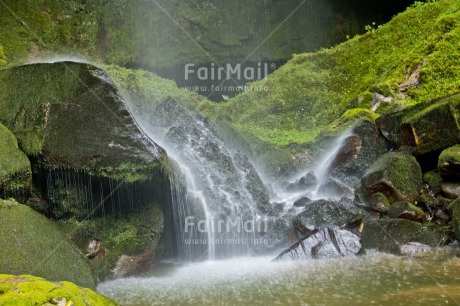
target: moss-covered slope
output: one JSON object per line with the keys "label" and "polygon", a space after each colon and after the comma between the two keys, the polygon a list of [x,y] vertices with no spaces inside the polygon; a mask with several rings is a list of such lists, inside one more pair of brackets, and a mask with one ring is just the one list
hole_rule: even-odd
{"label": "moss-covered slope", "polygon": [[19,150],[17,141],[14,135],[4,126],[0,124],[0,196],[4,198],[13,197],[17,198],[19,200],[25,200],[30,193],[31,189],[32,179],[30,162],[25,154],[20,150]]}
{"label": "moss-covered slope", "polygon": [[20,148],[29,155],[38,155],[48,168],[65,168],[82,169],[89,173],[130,182],[150,177],[153,171],[161,165],[164,155],[164,150],[146,137],[131,116],[123,99],[107,74],[102,70],[90,65],[70,62],[64,62],[53,64],[33,64],[0,71],[0,106],[3,110],[0,115],[0,121],[12,131],[18,139]]}
{"label": "moss-covered slope", "polygon": [[27,206],[18,204],[15,200],[0,200],[0,234],[0,272],[5,273],[14,274],[18,275],[23,274],[31,274],[43,277],[52,281],[61,281],[66,280],[88,288],[95,288],[95,282],[90,268],[83,256],[70,244],[64,235],[57,229],[53,223]]}
{"label": "moss-covered slope", "polygon": [[460,2],[455,0],[441,0],[431,3],[418,3],[397,16],[393,20],[377,29],[369,29],[369,33],[354,38],[334,48],[295,56],[292,60],[264,80],[254,83],[252,87],[265,88],[261,91],[248,91],[231,100],[223,106],[210,103],[201,104],[201,112],[215,118],[226,118],[241,130],[271,144],[284,145],[294,142],[309,142],[322,133],[339,130],[335,121],[352,108],[366,108],[370,112],[372,95],[374,102],[382,101],[379,113],[385,109],[412,104],[460,91],[460,52],[458,47],[460,43]]}
{"label": "moss-covered slope", "polygon": [[86,306],[114,306],[118,304],[106,297],[100,295],[89,289],[79,287],[70,282],[64,281],[57,283],[49,282],[42,278],[28,275],[15,276],[6,274],[0,274],[0,305],[20,306],[25,305],[63,305]]}

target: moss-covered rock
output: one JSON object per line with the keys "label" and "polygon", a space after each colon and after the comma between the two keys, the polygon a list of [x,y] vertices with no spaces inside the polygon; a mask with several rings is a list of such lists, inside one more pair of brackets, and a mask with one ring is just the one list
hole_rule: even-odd
{"label": "moss-covered rock", "polygon": [[345,181],[350,177],[353,176],[359,181],[365,173],[368,168],[373,164],[375,160],[388,151],[388,143],[380,134],[376,126],[372,121],[364,120],[359,122],[352,128],[352,135],[346,138],[330,166],[329,172]]}
{"label": "moss-covered rock", "polygon": [[403,201],[399,202],[393,203],[387,213],[389,217],[394,218],[399,218],[411,220],[420,222],[424,222],[426,220],[425,213],[423,210],[411,203],[406,201]]}
{"label": "moss-covered rock", "polygon": [[7,64],[5,59],[4,50],[2,45],[0,45],[0,69],[4,68],[6,65]]}
{"label": "moss-covered rock", "polygon": [[381,219],[377,220],[365,220],[362,236],[362,242],[365,249],[376,249],[380,251],[395,253],[398,253],[398,245],[403,245],[412,242],[416,242],[428,245],[432,247],[437,247],[445,245],[451,240],[448,227],[434,224],[422,224],[418,222],[402,219]]}
{"label": "moss-covered rock", "polygon": [[68,281],[54,282],[50,282],[40,277],[25,275],[18,276],[5,274],[0,274],[0,304],[13,306],[32,305],[63,305],[86,306],[114,306],[118,305],[116,302],[89,289],[80,287]]}
{"label": "moss-covered rock", "polygon": [[452,226],[455,232],[457,240],[460,240],[460,199],[457,199],[449,205],[448,209],[451,219],[450,225]]}
{"label": "moss-covered rock", "polygon": [[0,249],[2,250],[0,258],[0,272],[14,274],[31,274],[43,277],[52,281],[70,281],[84,287],[95,288],[95,280],[87,261],[56,227],[53,223],[27,206],[19,204],[13,200],[0,200]]}
{"label": "moss-covered rock", "polygon": [[444,150],[440,155],[438,161],[438,168],[442,177],[448,179],[460,180],[460,145],[456,145]]}
{"label": "moss-covered rock", "polygon": [[419,112],[405,118],[400,125],[399,140],[399,144],[411,146],[415,148],[414,154],[423,154],[446,148],[459,142],[460,138],[460,130],[458,114],[460,107],[460,95],[455,95],[440,100]]}
{"label": "moss-covered rock", "polygon": [[390,204],[387,198],[383,193],[377,192],[372,195],[368,203],[371,208],[379,212],[385,213],[386,212],[390,209]]}
{"label": "moss-covered rock", "polygon": [[30,194],[32,179],[30,162],[26,155],[20,150],[19,150],[17,141],[14,135],[4,126],[0,124],[0,194],[2,198],[14,197],[20,201],[25,201]]}
{"label": "moss-covered rock", "polygon": [[440,186],[441,186],[441,190],[443,195],[448,198],[451,199],[458,199],[456,198],[460,197],[460,182],[442,182]]}
{"label": "moss-covered rock", "polygon": [[18,140],[20,148],[29,155],[39,155],[42,164],[49,168],[63,168],[80,169],[92,174],[130,182],[147,179],[161,165],[164,152],[162,148],[152,142],[140,129],[131,116],[120,94],[108,75],[102,70],[87,64],[63,62],[52,64],[32,64],[0,71],[0,105],[4,111],[0,115],[0,121],[11,130]]}
{"label": "moss-covered rock", "polygon": [[391,203],[399,201],[416,201],[422,182],[422,174],[420,166],[414,157],[408,154],[396,152],[390,152],[380,157],[368,170],[362,180],[363,190],[369,199],[375,192],[380,192],[386,196]]}
{"label": "moss-covered rock", "polygon": [[441,184],[443,181],[441,176],[438,170],[433,170],[426,172],[423,176],[423,181],[429,185],[434,194],[437,194],[441,192]]}
{"label": "moss-covered rock", "polygon": [[[117,262],[123,257],[134,258],[144,253],[143,271],[133,270],[132,274],[147,273],[152,267],[154,259],[161,256],[162,247],[159,243],[164,226],[164,215],[160,208],[154,204],[150,204],[143,208],[134,211],[129,214],[115,218],[97,218],[80,222],[74,220],[70,220],[66,222],[61,222],[60,226],[63,231],[68,233],[70,239],[75,242],[82,252],[84,252],[91,259],[89,263],[93,268],[99,280],[103,280],[112,279],[120,276],[116,269]],[[101,243],[102,247],[98,250],[91,250],[90,243]],[[122,276],[127,276],[130,274],[125,274]]]}

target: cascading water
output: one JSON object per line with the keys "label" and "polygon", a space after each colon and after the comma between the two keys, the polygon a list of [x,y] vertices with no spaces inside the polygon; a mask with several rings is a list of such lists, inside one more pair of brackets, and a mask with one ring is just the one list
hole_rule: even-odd
{"label": "cascading water", "polygon": [[171,174],[172,188],[172,202],[178,254],[182,260],[196,260],[249,255],[253,252],[252,246],[258,243],[259,234],[264,230],[263,216],[271,212],[268,192],[257,173],[245,156],[229,150],[218,136],[210,122],[205,119],[195,118],[176,101],[169,99],[158,105],[153,112],[132,110],[140,125],[153,140],[165,148],[169,156],[177,166],[175,172]]}

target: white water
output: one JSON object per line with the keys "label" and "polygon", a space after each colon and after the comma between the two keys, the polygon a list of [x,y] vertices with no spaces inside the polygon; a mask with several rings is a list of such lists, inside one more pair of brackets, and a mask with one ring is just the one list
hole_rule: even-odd
{"label": "white water", "polygon": [[162,269],[158,269],[157,275],[145,278],[131,278],[118,280],[101,284],[98,288],[99,292],[112,298],[125,306],[159,305],[337,305],[457,305],[460,300],[460,258],[441,256],[437,259],[416,259],[376,253],[360,257],[329,260],[320,260],[270,263],[271,257],[239,258],[222,261],[209,261]]}

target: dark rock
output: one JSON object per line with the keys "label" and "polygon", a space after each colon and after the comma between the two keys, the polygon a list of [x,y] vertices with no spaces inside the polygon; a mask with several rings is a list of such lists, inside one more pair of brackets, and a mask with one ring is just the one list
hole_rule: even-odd
{"label": "dark rock", "polygon": [[48,168],[65,168],[84,171],[93,175],[102,176],[131,182],[149,179],[155,170],[159,169],[165,154],[164,150],[143,133],[132,117],[119,91],[106,72],[92,65],[72,62],[61,62],[52,64],[32,64],[0,71],[0,81],[6,90],[0,94],[0,106],[4,110],[0,115],[0,121],[8,127],[17,138],[21,149],[28,155],[38,155],[42,165]]}
{"label": "dark rock", "polygon": [[151,247],[145,251],[141,254],[135,256],[131,256],[123,255],[118,259],[112,271],[113,275],[113,278],[122,278],[134,275],[138,275],[142,273],[146,273],[150,271],[153,265],[153,261],[155,256],[155,248]]}
{"label": "dark rock", "polygon": [[409,243],[402,245],[398,245],[397,250],[397,254],[400,255],[407,256],[411,256],[432,251],[433,249],[432,247],[427,245],[416,242],[409,242]]}
{"label": "dark rock", "polygon": [[297,215],[294,219],[294,226],[301,226],[309,229],[322,227],[332,225],[342,227],[350,223],[354,222],[363,218],[363,213],[353,205],[351,200],[345,199],[341,199],[340,201],[318,200],[308,205],[305,210]]}
{"label": "dark rock", "polygon": [[456,145],[444,150],[440,155],[438,161],[438,168],[440,172],[442,178],[449,180],[456,180],[456,181],[460,180],[460,145]]}
{"label": "dark rock", "polygon": [[293,215],[289,213],[276,219],[273,223],[269,228],[267,232],[262,238],[267,241],[267,244],[261,244],[257,251],[262,254],[266,254],[266,252],[271,252],[286,248],[291,245],[298,240],[295,234],[294,229],[292,222]]}
{"label": "dark rock", "polygon": [[460,99],[460,95],[457,95],[442,99],[430,106],[405,118],[400,126],[399,137],[399,144],[411,146],[415,148],[414,154],[417,155],[423,154],[446,148],[459,142],[460,138],[460,131],[457,119],[457,114],[459,109]]}
{"label": "dark rock", "polygon": [[[388,143],[381,135],[375,124],[366,120],[364,121],[360,121],[353,129],[353,134],[346,139],[339,150],[331,164],[329,171],[335,176],[345,181],[350,177],[362,178],[365,172],[372,164],[379,157],[387,152],[389,146]],[[356,187],[354,184],[350,186]]]}
{"label": "dark rock", "polygon": [[306,197],[301,197],[301,198],[297,200],[293,203],[293,207],[304,207],[308,204],[312,203],[312,200],[310,198]]}
{"label": "dark rock", "polygon": [[317,182],[317,178],[313,172],[309,171],[303,176],[299,179],[294,182],[287,185],[286,190],[291,191],[308,191],[312,189],[316,186]]}
{"label": "dark rock", "polygon": [[341,229],[337,227],[326,227],[324,228],[316,229],[307,237],[302,239],[276,257],[273,261],[297,260],[301,260],[327,258],[335,258],[357,256],[362,250],[362,246],[359,237],[349,231]]}
{"label": "dark rock", "polygon": [[441,191],[441,184],[443,181],[439,171],[437,170],[431,170],[433,171],[426,172],[423,176],[423,181],[429,185],[433,194],[439,194]]}
{"label": "dark rock", "polygon": [[372,195],[371,199],[369,200],[369,204],[371,208],[377,211],[382,213],[386,213],[390,208],[390,205],[388,200],[385,195],[379,192]]}
{"label": "dark rock", "polygon": [[376,123],[383,135],[395,146],[408,146],[413,148],[413,154],[419,155],[450,147],[458,143],[460,139],[460,132],[457,117],[460,101],[460,93],[430,101],[426,101],[413,106],[398,110],[392,113],[384,115],[376,120]]}
{"label": "dark rock", "polygon": [[395,152],[391,152],[380,157],[371,167],[363,178],[362,183],[364,193],[369,198],[375,193],[380,192],[386,196],[390,203],[401,201],[415,201],[419,193],[422,181],[422,174],[420,166],[412,155]]}
{"label": "dark rock", "polygon": [[32,174],[30,162],[26,155],[18,148],[18,143],[16,137],[4,126],[0,123],[0,197],[7,199],[8,198],[13,197],[20,201],[25,202],[30,195],[32,187]]}
{"label": "dark rock", "polygon": [[444,196],[451,199],[458,199],[456,198],[460,197],[460,182],[443,182],[441,185],[441,189]]}
{"label": "dark rock", "polygon": [[457,240],[460,240],[460,199],[457,199],[449,205],[448,209],[451,219],[450,225],[453,227]]}
{"label": "dark rock", "polygon": [[416,242],[428,245],[432,247],[437,247],[445,245],[453,239],[448,227],[430,223],[423,223],[402,219],[380,219],[378,220],[365,220],[364,225],[363,233],[361,237],[363,245],[365,249],[376,249],[380,251],[388,252],[398,254],[398,246],[406,244],[410,242]]}
{"label": "dark rock", "polygon": [[425,213],[424,211],[411,203],[406,201],[403,201],[399,202],[393,203],[387,213],[389,217],[394,218],[399,218],[416,221],[419,222],[423,222],[426,220]]}
{"label": "dark rock", "polygon": [[333,198],[339,198],[345,196],[350,196],[354,195],[350,188],[346,186],[338,181],[332,178],[330,178],[320,185],[317,191],[318,195],[322,197]]}

